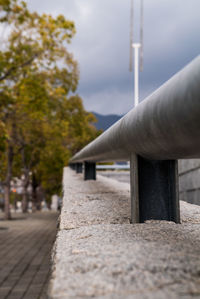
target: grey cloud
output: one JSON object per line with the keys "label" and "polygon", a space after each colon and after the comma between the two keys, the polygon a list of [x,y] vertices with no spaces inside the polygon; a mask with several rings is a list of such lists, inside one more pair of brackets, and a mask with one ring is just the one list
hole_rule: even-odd
{"label": "grey cloud", "polygon": [[[66,17],[75,21],[77,29],[77,33],[70,48],[76,58],[79,62],[81,74],[78,91],[84,100],[85,108],[103,113],[125,113],[132,107],[133,89],[133,74],[128,73],[129,57],[129,29],[130,1],[112,0],[56,0],[45,0],[41,1],[35,0],[27,0],[32,9],[48,13],[56,14],[63,13]],[[199,54],[200,44],[199,34],[200,30],[200,4],[199,0],[144,0],[145,15],[144,34],[144,71],[140,75],[140,94],[142,99],[152,92],[162,84],[187,63]],[[139,9],[139,0],[135,0],[137,13]]]}

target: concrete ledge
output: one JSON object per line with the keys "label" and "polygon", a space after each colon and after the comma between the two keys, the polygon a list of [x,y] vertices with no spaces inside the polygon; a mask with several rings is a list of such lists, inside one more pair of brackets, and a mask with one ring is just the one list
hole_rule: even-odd
{"label": "concrete ledge", "polygon": [[169,298],[187,298],[200,297],[200,207],[181,202],[181,212],[182,224],[178,225],[171,222],[159,221],[149,221],[143,224],[129,224],[130,215],[129,196],[129,185],[125,183],[120,183],[108,178],[99,176],[97,181],[82,181],[82,175],[78,175],[66,167],[64,174],[64,201],[61,216],[60,228],[55,246],[53,272],[49,297],[62,299],[67,298]]}
{"label": "concrete ledge", "polygon": [[200,205],[200,159],[191,159],[187,160],[179,160],[179,181],[180,199],[185,201],[189,203]]}
{"label": "concrete ledge", "polygon": [[193,170],[200,168],[200,159],[186,159],[184,160],[179,160],[179,173],[180,175],[185,173],[190,172]]}

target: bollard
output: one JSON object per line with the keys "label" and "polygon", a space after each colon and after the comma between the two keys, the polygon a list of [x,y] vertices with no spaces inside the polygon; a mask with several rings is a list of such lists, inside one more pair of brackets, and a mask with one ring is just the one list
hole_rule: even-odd
{"label": "bollard", "polygon": [[96,180],[96,163],[94,162],[89,162],[85,161],[84,164],[84,180]]}
{"label": "bollard", "polygon": [[73,162],[71,169],[74,170],[76,169],[76,166]]}
{"label": "bollard", "polygon": [[76,173],[82,173],[82,167],[83,169],[82,165],[84,164],[80,163],[76,163]]}
{"label": "bollard", "polygon": [[143,223],[147,220],[153,219],[154,220],[160,220],[173,221],[180,224],[179,196],[178,193],[178,165],[177,160],[149,160],[132,153],[130,161],[131,189],[131,219],[132,223]]}
{"label": "bollard", "polygon": [[74,163],[70,163],[69,165],[70,169],[75,170],[75,164]]}

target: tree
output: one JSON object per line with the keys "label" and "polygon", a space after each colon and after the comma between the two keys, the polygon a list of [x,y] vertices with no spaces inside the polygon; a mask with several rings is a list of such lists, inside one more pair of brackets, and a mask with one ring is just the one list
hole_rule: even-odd
{"label": "tree", "polygon": [[66,109],[68,116],[69,123],[70,123],[68,136],[67,143],[71,153],[73,155],[77,152],[87,144],[94,139],[100,134],[100,130],[98,133],[93,124],[96,120],[95,116],[92,113],[86,112],[83,106],[82,99],[77,95],[70,97],[66,104]]}
{"label": "tree", "polygon": [[46,122],[46,134],[49,138],[47,136],[44,149],[40,155],[39,163],[36,168],[38,174],[43,187],[48,195],[59,193],[61,191],[63,167],[67,165],[70,157],[98,135],[98,132],[92,124],[95,120],[94,116],[92,114],[85,111],[82,103],[82,99],[77,95],[69,97],[70,98],[59,102],[56,112],[48,124]]}
{"label": "tree", "polygon": [[9,208],[10,198],[10,182],[12,177],[14,164],[14,172],[20,176],[23,172],[23,207],[26,212],[27,200],[27,190],[30,170],[33,174],[34,186],[43,185],[49,195],[58,191],[61,182],[62,168],[67,162],[71,154],[79,149],[86,143],[96,136],[97,132],[91,124],[94,120],[93,116],[84,110],[80,97],[76,95],[69,97],[69,93],[75,92],[78,82],[79,73],[77,65],[72,56],[67,50],[67,46],[75,32],[74,23],[65,19],[61,14],[55,18],[47,14],[40,15],[34,12],[30,13],[25,2],[18,0],[0,0],[0,22],[5,23],[8,29],[7,40],[0,52],[0,125],[3,129],[0,137],[3,141],[1,151],[5,152],[1,157],[2,165],[1,176],[4,177],[5,203],[6,219],[11,217]]}
{"label": "tree", "polygon": [[[0,2],[0,7],[3,14],[0,21],[7,24],[10,28],[11,32],[8,37],[6,48],[1,51],[0,56],[0,93],[1,121],[6,129],[6,171],[4,185],[6,219],[10,218],[9,204],[10,184],[12,173],[12,167],[15,150],[19,150],[22,145],[19,141],[19,132],[24,130],[18,126],[22,123],[19,120],[30,117],[30,106],[37,113],[41,114],[41,106],[48,105],[48,95],[45,94],[47,87],[41,89],[41,83],[37,89],[37,97],[35,90],[29,91],[29,95],[23,91],[23,88],[28,86],[31,81],[31,86],[37,82],[36,77],[38,71],[41,75],[46,72],[51,73],[59,72],[58,67],[59,62],[66,65],[62,69],[62,73],[66,75],[66,79],[63,82],[63,87],[66,92],[75,90],[77,84],[78,78],[77,66],[71,55],[67,52],[65,43],[70,41],[75,31],[73,23],[68,21],[62,16],[55,18],[45,15],[40,16],[36,13],[30,13],[27,8],[25,2],[14,0]],[[49,82],[44,84],[49,85],[54,79],[49,75]],[[34,96],[31,98],[30,92],[34,92]],[[46,95],[46,101],[42,103]],[[29,105],[29,111],[25,110]],[[20,152],[24,153],[22,147]]]}

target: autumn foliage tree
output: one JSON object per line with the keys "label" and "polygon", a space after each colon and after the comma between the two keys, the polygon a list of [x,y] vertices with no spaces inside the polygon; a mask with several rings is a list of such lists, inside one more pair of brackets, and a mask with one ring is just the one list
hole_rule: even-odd
{"label": "autumn foliage tree", "polygon": [[79,74],[77,64],[66,48],[75,33],[74,23],[65,19],[61,14],[55,18],[47,14],[39,15],[38,13],[29,11],[25,2],[18,0],[0,0],[0,24],[5,27],[6,38],[0,50],[0,149],[1,156],[0,161],[1,165],[0,178],[4,183],[5,205],[5,214],[7,219],[11,219],[10,210],[10,183],[14,173],[20,177],[23,173],[23,211],[27,210],[27,189],[30,177],[30,172],[33,174],[38,186],[42,186],[48,196],[59,191],[63,166],[67,163],[70,156],[98,134],[91,123],[95,121],[93,115],[85,111],[80,97],[74,93],[77,87]]}

